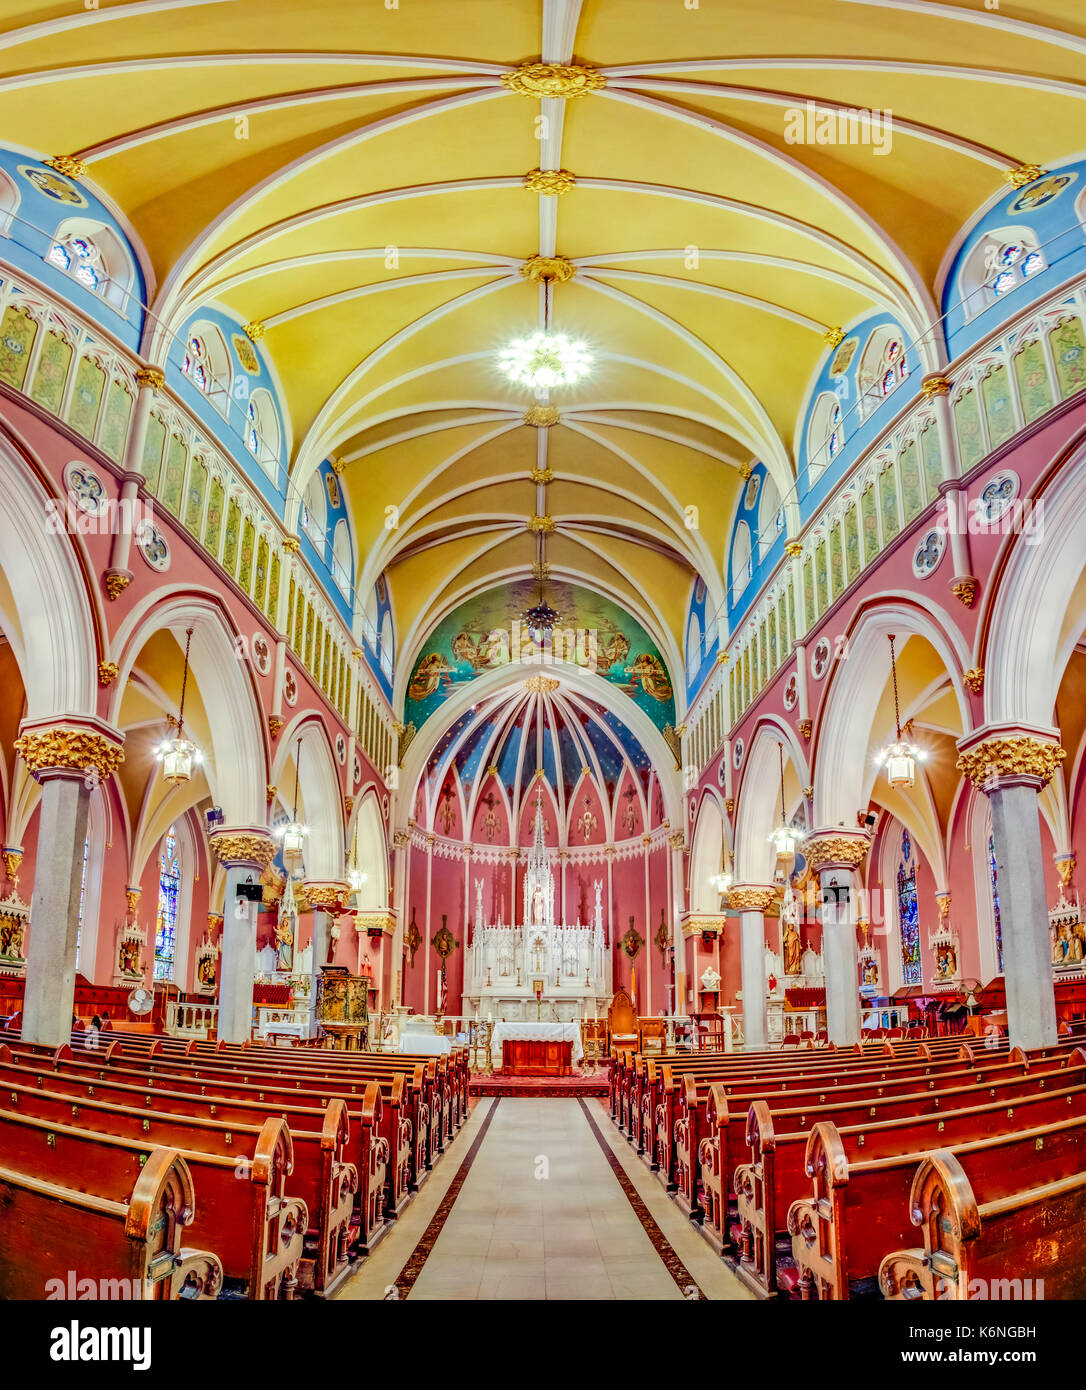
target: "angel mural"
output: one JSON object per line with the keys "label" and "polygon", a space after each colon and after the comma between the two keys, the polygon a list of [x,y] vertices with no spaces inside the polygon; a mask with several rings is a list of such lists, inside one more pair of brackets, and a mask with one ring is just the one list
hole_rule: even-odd
{"label": "angel mural", "polygon": [[597,649],[597,659],[598,669],[602,672],[606,672],[610,667],[624,662],[630,651],[630,642],[621,631],[615,631],[606,642],[601,642]]}
{"label": "angel mural", "polygon": [[485,634],[476,641],[465,631],[461,631],[450,643],[452,654],[458,663],[466,663],[475,671],[488,668],[508,660],[506,635],[502,630],[496,629]]}
{"label": "angel mural", "polygon": [[410,701],[421,702],[433,695],[451,674],[452,669],[441,654],[436,652],[423,657],[410,682],[407,694]]}
{"label": "angel mural", "polygon": [[641,653],[627,669],[629,676],[633,678],[630,688],[635,688],[638,681],[645,693],[662,703],[672,699],[672,687],[662,662],[656,655],[649,653]]}

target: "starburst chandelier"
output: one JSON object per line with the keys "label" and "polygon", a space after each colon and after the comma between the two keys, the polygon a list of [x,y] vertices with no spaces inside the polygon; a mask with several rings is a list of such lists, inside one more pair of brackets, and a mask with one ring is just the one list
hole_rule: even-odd
{"label": "starburst chandelier", "polygon": [[540,532],[538,538],[537,560],[534,571],[539,581],[539,592],[537,601],[523,612],[520,619],[528,628],[535,642],[540,643],[553,632],[554,627],[560,620],[561,614],[547,602],[544,592],[544,581],[548,573],[548,568],[545,561],[545,545],[544,534]]}
{"label": "starburst chandelier", "polygon": [[504,375],[514,382],[537,392],[549,390],[554,387],[574,385],[587,375],[593,360],[583,342],[572,340],[565,335],[539,331],[527,338],[516,339],[502,351],[499,364]]}
{"label": "starburst chandelier", "polygon": [[901,724],[895,653],[895,636],[889,635],[895,718],[896,740],[881,751],[876,760],[880,766],[885,766],[889,785],[893,789],[910,789],[916,784],[916,762],[925,760],[927,754],[916,746],[904,740]]}
{"label": "starburst chandelier", "polygon": [[588,374],[593,360],[584,343],[553,332],[551,323],[553,284],[551,277],[543,277],[543,328],[528,337],[516,339],[500,353],[499,368],[508,379],[533,391],[538,396],[543,396],[554,387],[574,385]]}
{"label": "starburst chandelier", "polygon": [[190,627],[186,633],[186,640],[183,675],[176,731],[174,737],[165,739],[154,751],[162,763],[164,780],[174,786],[188,782],[191,778],[193,765],[201,763],[201,755],[196,745],[184,735],[184,709],[189,669],[189,654],[194,629]]}

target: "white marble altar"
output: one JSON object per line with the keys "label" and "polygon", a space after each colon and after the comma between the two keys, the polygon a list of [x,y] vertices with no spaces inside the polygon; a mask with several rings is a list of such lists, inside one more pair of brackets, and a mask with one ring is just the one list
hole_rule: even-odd
{"label": "white marble altar", "polygon": [[[541,794],[537,794],[533,845],[525,864],[522,924],[485,924],[481,880],[477,880],[474,931],[465,956],[464,1012],[510,1021],[537,1022],[540,1011],[545,1020],[568,1023],[583,1017],[601,1017],[611,997],[611,964],[603,922],[602,881],[595,884],[596,899],[592,924],[562,924],[555,921],[555,882],[552,863],[555,856],[545,848]],[[536,983],[541,982],[542,998],[537,1001]]]}

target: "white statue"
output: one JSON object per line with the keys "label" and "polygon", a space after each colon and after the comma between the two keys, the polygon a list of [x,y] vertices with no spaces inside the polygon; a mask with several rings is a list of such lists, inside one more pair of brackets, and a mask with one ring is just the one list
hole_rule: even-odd
{"label": "white statue", "polygon": [[545,916],[545,896],[542,887],[537,886],[532,893],[532,919],[533,925],[540,926],[544,924]]}
{"label": "white statue", "polygon": [[721,982],[721,977],[719,973],[714,970],[712,966],[708,966],[701,977],[701,983],[702,989],[708,992],[714,992],[718,990]]}

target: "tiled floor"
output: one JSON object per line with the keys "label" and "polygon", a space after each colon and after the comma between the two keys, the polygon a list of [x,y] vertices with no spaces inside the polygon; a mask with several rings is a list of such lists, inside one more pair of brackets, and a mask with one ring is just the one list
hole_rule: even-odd
{"label": "tiled floor", "polygon": [[[576,1099],[502,1099],[437,1241],[408,1295],[409,1299],[681,1299],[699,1294],[712,1300],[750,1296],[685,1219],[611,1124],[605,1104],[588,1100],[594,1120],[692,1282],[680,1287],[659,1255],[610,1166]],[[344,1298],[381,1299],[394,1294],[396,1280],[449,1187],[494,1102],[482,1098],[414,1202],[339,1295]]]}

